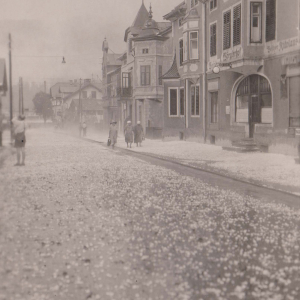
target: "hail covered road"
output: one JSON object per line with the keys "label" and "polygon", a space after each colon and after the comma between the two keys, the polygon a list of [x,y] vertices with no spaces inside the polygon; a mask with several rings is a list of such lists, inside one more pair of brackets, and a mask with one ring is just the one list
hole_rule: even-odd
{"label": "hail covered road", "polygon": [[[119,150],[113,150],[67,136],[41,129],[28,131],[26,167],[13,167],[15,156],[8,157],[0,169],[0,300],[104,299],[165,299],[197,300],[202,299],[300,299],[300,213],[297,205],[286,206],[280,203],[280,195],[273,202],[271,194],[262,195],[259,191],[227,186],[214,178],[205,178],[182,169],[157,164],[148,159],[144,160]],[[295,204],[294,199],[289,202],[283,199],[282,203]]]}

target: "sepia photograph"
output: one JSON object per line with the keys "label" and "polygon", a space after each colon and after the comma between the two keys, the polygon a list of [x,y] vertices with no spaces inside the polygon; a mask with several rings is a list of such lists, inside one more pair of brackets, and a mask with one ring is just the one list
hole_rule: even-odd
{"label": "sepia photograph", "polygon": [[300,0],[0,0],[0,300],[300,300]]}

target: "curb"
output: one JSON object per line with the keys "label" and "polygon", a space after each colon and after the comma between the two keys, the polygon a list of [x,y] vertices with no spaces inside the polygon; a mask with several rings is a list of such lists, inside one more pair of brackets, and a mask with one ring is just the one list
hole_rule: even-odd
{"label": "curb", "polygon": [[[136,152],[136,151],[123,148],[116,146],[114,148],[128,153],[133,153],[140,156],[144,156],[154,158],[163,161],[173,163],[177,165],[189,168],[195,170],[208,173],[214,175],[219,176],[224,178],[228,178],[234,181],[243,183],[258,187],[267,189],[271,191],[279,192],[283,194],[296,197],[300,199],[300,195],[280,189],[277,189],[269,186],[246,180],[233,177],[232,176],[223,174],[202,168],[184,164],[171,159],[168,159],[164,157],[159,157],[159,156],[147,153]],[[80,138],[82,139],[91,142],[101,144],[101,146],[108,148],[105,142],[99,141],[84,137],[86,138]]]}

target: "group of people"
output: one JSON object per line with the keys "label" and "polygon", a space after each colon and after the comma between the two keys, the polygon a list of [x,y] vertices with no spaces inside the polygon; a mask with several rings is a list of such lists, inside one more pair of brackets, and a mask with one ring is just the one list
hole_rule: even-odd
{"label": "group of people", "polygon": [[[127,143],[127,148],[132,146],[132,143],[135,143],[138,147],[142,145],[142,141],[144,140],[144,130],[139,120],[135,126],[132,125],[132,124],[130,120],[128,120],[126,125],[124,129],[125,142]],[[117,123],[116,121],[112,121],[110,124],[109,138],[110,144],[113,149],[117,141],[118,134]]]}

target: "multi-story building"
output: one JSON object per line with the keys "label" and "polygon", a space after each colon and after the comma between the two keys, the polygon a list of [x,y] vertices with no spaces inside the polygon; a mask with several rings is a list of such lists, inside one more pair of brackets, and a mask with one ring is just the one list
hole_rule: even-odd
{"label": "multi-story building", "polygon": [[124,39],[127,45],[127,51],[119,57],[122,62],[121,73],[121,85],[119,89],[119,100],[121,104],[120,122],[123,126],[126,121],[130,119],[134,124],[139,120],[145,129],[147,137],[160,136],[163,125],[163,117],[162,113],[163,109],[164,93],[163,83],[161,78],[164,72],[166,72],[172,63],[172,50],[171,27],[170,22],[157,22],[153,19],[151,6],[148,13],[143,2],[131,27],[126,29]]}
{"label": "multi-story building", "polygon": [[117,93],[119,89],[120,85],[120,80],[121,68],[122,62],[118,59],[122,54],[109,53],[109,46],[108,42],[105,37],[102,48],[103,53],[102,72],[102,82],[103,98],[104,102],[103,106],[104,110],[104,129],[108,129],[111,121],[118,121],[120,117],[120,109],[119,104],[117,98]]}
{"label": "multi-story building", "polygon": [[174,54],[173,63],[168,72],[163,75],[164,85],[164,123],[163,134],[164,138],[174,138],[203,140],[203,75],[205,67],[203,63],[203,50],[202,11],[203,11],[201,3],[197,0],[184,1],[174,8],[171,12],[163,17],[172,22],[172,29]]}
{"label": "multi-story building", "polygon": [[296,129],[300,127],[300,115],[299,88],[300,84],[299,1],[295,0],[286,1],[276,0],[245,1],[237,0],[208,0],[206,4],[206,29],[207,37],[206,41],[207,63],[207,110],[203,117],[206,119],[207,135],[211,142],[225,145],[237,140],[245,138],[253,139],[260,146],[271,151],[293,154],[297,152],[299,141],[295,135]]}

